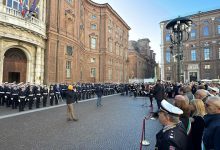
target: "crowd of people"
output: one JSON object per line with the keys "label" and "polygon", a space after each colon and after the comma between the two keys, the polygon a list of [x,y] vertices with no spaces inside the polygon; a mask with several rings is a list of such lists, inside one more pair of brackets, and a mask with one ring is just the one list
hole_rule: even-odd
{"label": "crowd of people", "polygon": [[73,103],[82,100],[97,97],[97,107],[102,106],[101,101],[101,97],[104,95],[109,95],[117,93],[121,93],[121,95],[134,96],[134,97],[141,96],[148,96],[150,100],[150,106],[153,107],[153,102],[154,98],[156,101],[159,120],[163,127],[156,135],[157,140],[155,149],[162,150],[178,149],[179,150],[200,150],[204,149],[209,150],[220,150],[220,101],[219,92],[220,84],[196,83],[192,82],[183,84],[176,83],[162,82],[159,80],[154,84],[146,84],[142,83],[138,84],[113,84],[109,83],[101,84],[84,83],[68,84],[55,84],[47,86],[45,85],[38,85],[27,83],[4,83],[0,84],[0,105],[15,109],[19,108],[19,111],[24,111],[24,109],[27,105],[27,109],[32,109],[35,104],[35,108],[45,107],[49,104],[50,106],[59,104],[61,100],[65,99],[67,106],[68,121],[77,121],[78,119],[75,114],[73,106]]}
{"label": "crowd of people", "polygon": [[159,131],[156,136],[156,145],[155,149],[162,150],[168,150],[172,149],[183,150],[220,150],[220,109],[219,84],[197,83],[176,84],[166,83],[162,83],[159,79],[153,88],[154,97],[157,103],[159,121],[163,126],[162,130]]}

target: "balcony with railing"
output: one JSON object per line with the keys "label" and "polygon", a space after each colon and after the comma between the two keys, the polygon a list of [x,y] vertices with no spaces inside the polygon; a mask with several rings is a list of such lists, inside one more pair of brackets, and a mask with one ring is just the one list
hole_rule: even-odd
{"label": "balcony with railing", "polygon": [[44,37],[46,37],[46,24],[42,21],[32,16],[28,17],[23,17],[20,11],[12,8],[10,7],[3,6],[1,10],[0,8],[0,22],[6,23],[7,24],[11,24],[20,28],[25,28],[25,29],[33,31],[43,36]]}

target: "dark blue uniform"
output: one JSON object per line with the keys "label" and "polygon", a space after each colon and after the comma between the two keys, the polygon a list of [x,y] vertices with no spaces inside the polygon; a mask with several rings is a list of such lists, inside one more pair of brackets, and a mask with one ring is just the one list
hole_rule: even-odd
{"label": "dark blue uniform", "polygon": [[157,133],[156,138],[156,143],[155,150],[187,150],[188,142],[187,134],[185,128],[184,128],[182,123],[178,123],[177,125],[174,125],[167,128],[166,129],[164,128]]}

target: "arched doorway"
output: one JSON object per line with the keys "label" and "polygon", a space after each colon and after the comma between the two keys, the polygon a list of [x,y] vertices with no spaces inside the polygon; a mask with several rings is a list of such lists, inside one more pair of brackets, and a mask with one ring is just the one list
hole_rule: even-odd
{"label": "arched doorway", "polygon": [[8,50],[7,50],[4,55],[4,59],[3,76],[3,82],[12,82],[16,81],[17,83],[22,82],[26,82],[27,63],[27,58],[25,54],[21,49],[16,48],[12,48]]}

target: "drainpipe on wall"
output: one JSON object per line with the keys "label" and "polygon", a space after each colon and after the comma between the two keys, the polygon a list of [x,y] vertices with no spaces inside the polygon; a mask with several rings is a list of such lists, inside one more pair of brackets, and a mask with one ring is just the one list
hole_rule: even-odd
{"label": "drainpipe on wall", "polygon": [[56,78],[56,82],[58,82],[58,67],[59,69],[58,64],[58,55],[59,45],[59,41],[60,27],[60,8],[59,10],[60,6],[60,0],[58,0],[57,9],[57,41],[56,56],[56,76],[55,74]]}

